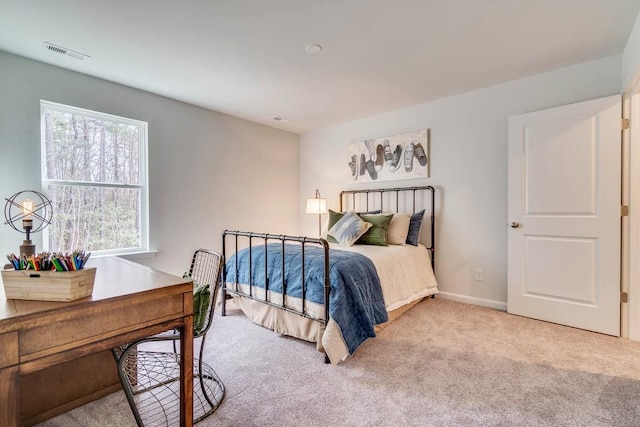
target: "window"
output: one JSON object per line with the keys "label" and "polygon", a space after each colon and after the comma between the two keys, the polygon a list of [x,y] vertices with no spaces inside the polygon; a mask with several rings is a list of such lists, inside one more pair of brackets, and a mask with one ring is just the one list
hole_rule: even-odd
{"label": "window", "polygon": [[147,162],[147,123],[41,100],[41,136],[43,188],[52,201],[53,217],[51,225],[44,230],[44,248],[51,251],[67,251],[82,248],[101,254],[129,253],[148,250],[148,199],[146,166]]}

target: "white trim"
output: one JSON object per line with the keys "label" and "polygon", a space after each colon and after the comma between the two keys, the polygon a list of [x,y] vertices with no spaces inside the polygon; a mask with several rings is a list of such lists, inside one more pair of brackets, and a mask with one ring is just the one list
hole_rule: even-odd
{"label": "white trim", "polygon": [[631,95],[629,140],[630,150],[630,194],[629,201],[630,205],[629,228],[629,279],[628,283],[629,289],[628,318],[628,338],[635,340],[640,340],[640,266],[638,261],[640,257],[640,91]]}
{"label": "white trim", "polygon": [[[621,216],[621,234],[620,269],[621,292],[629,292],[630,254],[630,216]],[[626,206],[630,206],[630,176],[631,160],[629,130],[622,130],[621,135],[622,152],[621,167],[621,205]],[[629,304],[620,303],[620,337],[629,338],[629,321],[630,309]],[[630,104],[630,97],[623,93],[622,100],[622,118],[629,118]]]}
{"label": "white trim", "polygon": [[65,180],[45,179],[47,184],[58,185],[71,185],[79,187],[95,187],[97,186],[105,188],[111,188],[134,189],[143,189],[145,185],[131,184],[120,184],[97,182],[77,181],[69,180]]}
{"label": "white trim", "polygon": [[128,251],[130,252],[123,251],[119,253],[115,254],[107,253],[92,252],[91,259],[97,258],[116,257],[120,257],[132,261],[139,259],[145,259],[152,258],[156,257],[159,252],[158,250],[150,250],[148,251]]}
{"label": "white trim", "polygon": [[140,131],[140,141],[141,139],[139,158],[139,179],[143,187],[140,192],[140,202],[141,206],[140,213],[140,236],[141,240],[140,243],[142,251],[149,251],[150,238],[149,233],[150,233],[149,202],[149,183],[150,185],[148,174],[148,148],[149,144],[148,135],[148,123],[143,121],[139,121],[142,125]]}
{"label": "white trim", "polygon": [[147,251],[135,252],[123,254],[117,255],[117,256],[131,261],[135,261],[143,259],[148,259],[153,258],[157,256],[158,252],[157,250],[151,250]]}
{"label": "white trim", "polygon": [[435,298],[441,298],[459,302],[481,306],[495,309],[507,312],[507,303],[498,301],[485,299],[459,294],[439,291]]}
{"label": "white trim", "polygon": [[97,111],[84,108],[76,107],[40,99],[41,107],[41,111],[46,106],[56,110],[73,114],[91,114],[111,121],[115,121],[137,127],[142,123],[146,123],[146,122],[139,120],[115,115]]}

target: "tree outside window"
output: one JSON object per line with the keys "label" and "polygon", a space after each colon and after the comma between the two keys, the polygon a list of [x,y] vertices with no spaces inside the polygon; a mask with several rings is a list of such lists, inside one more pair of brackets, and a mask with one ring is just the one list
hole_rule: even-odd
{"label": "tree outside window", "polygon": [[139,121],[44,101],[41,101],[43,186],[53,204],[53,219],[44,236],[44,246],[52,251],[67,251],[82,248],[101,253],[123,253],[148,250],[146,166],[147,140],[147,123]]}

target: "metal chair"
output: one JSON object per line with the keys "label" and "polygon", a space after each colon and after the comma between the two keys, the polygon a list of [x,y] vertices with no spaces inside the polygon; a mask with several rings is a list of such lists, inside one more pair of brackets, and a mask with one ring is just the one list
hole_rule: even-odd
{"label": "metal chair", "polygon": [[[180,369],[179,365],[180,355],[177,350],[180,337],[177,331],[168,332],[143,339],[111,350],[117,363],[120,380],[138,426],[170,426],[179,424]],[[210,327],[218,291],[223,258],[219,252],[199,248],[194,254],[189,271],[186,275],[194,280],[194,287],[209,285],[210,299],[204,308],[206,316],[201,327],[197,329],[194,321],[194,342],[200,341],[198,357],[194,357],[193,381],[194,423],[199,421],[210,415],[218,408],[224,397],[225,390],[222,382],[212,368],[203,361],[203,351],[207,332]],[[166,351],[160,343],[164,342],[166,347],[167,341],[172,342],[173,351]],[[198,309],[194,303],[194,318]]]}

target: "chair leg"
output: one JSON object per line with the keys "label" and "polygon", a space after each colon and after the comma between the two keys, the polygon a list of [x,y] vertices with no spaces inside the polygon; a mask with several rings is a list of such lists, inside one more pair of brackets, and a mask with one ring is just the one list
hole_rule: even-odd
{"label": "chair leg", "polygon": [[[219,406],[224,398],[225,392],[224,385],[215,372],[211,367],[203,362],[203,356],[206,338],[204,335],[200,343],[199,356],[197,362],[197,378],[195,378],[199,384],[202,396],[210,407],[209,409],[202,407],[203,413],[196,418],[196,408],[194,408],[194,414],[195,422],[202,420],[213,413]],[[214,396],[211,396],[207,389],[206,384],[213,388]],[[215,386],[211,386],[211,384],[215,384]]]}
{"label": "chair leg", "polygon": [[[118,365],[118,373],[124,392],[137,424],[140,427],[170,426],[179,419],[179,405],[175,404],[179,382],[179,375],[180,355],[172,352],[144,351],[139,349],[134,345],[121,352],[118,348],[111,351]],[[217,410],[224,398],[225,392],[224,385],[212,368],[203,361],[203,344],[199,353],[200,358],[194,360],[194,423],[198,422],[207,417]]]}
{"label": "chair leg", "polygon": [[117,365],[118,375],[124,392],[137,424],[140,427],[144,427],[142,420],[134,400],[131,379],[122,365],[127,362],[127,356],[130,351],[136,351],[135,346],[126,347],[118,356],[117,349],[112,349],[112,355],[113,355]]}

